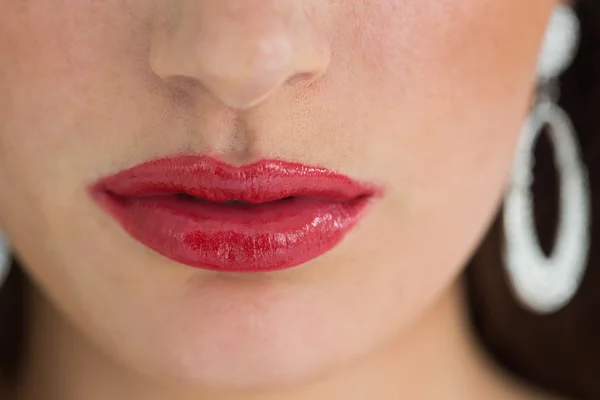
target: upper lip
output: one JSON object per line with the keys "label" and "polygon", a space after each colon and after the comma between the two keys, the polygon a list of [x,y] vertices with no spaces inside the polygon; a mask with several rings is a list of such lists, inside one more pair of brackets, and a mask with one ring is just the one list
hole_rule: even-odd
{"label": "upper lip", "polygon": [[373,186],[360,183],[343,174],[319,167],[309,166],[297,163],[277,160],[266,160],[238,167],[232,166],[209,157],[189,155],[172,158],[164,158],[147,162],[102,179],[94,185],[94,189],[121,197],[132,198],[166,195],[184,194],[214,202],[237,201],[255,204],[265,203],[292,197],[305,197],[326,199],[332,201],[345,201],[364,196],[376,195],[377,191]]}

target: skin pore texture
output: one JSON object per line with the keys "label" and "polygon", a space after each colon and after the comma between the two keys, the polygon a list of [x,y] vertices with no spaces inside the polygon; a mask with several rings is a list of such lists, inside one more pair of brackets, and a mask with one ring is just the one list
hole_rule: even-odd
{"label": "skin pore texture", "polygon": [[[538,398],[536,393],[508,379],[488,361],[469,331],[458,276],[498,209],[519,130],[531,100],[538,51],[555,0],[201,0],[3,0],[0,16],[0,205],[0,224],[32,280],[29,335],[21,382],[7,399],[228,399],[501,399]],[[385,192],[358,226],[333,250],[294,269],[266,274],[230,275],[193,269],[164,258],[133,239],[90,198],[87,189],[96,179],[148,160],[179,153],[204,154],[237,166],[268,158],[321,166],[382,187]]]}

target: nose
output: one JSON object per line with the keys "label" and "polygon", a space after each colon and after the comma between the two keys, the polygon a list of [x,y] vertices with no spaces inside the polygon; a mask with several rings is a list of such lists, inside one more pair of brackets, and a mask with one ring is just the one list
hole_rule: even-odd
{"label": "nose", "polygon": [[318,30],[304,0],[170,0],[163,3],[165,7],[160,11],[154,28],[150,51],[150,64],[154,72],[166,81],[193,80],[200,84],[226,106],[240,109],[252,107],[266,98],[282,84],[307,85],[320,78],[326,71],[330,61],[330,49],[328,43]]}

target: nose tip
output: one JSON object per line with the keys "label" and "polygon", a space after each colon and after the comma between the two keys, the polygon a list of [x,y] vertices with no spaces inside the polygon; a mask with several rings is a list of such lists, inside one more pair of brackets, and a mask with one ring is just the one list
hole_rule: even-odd
{"label": "nose tip", "polygon": [[215,97],[228,106],[236,108],[245,108],[250,107],[262,101],[283,84],[307,85],[318,79],[325,73],[329,60],[327,48],[315,48],[316,44],[298,40],[294,41],[288,35],[278,34],[271,34],[245,41],[235,40],[227,41],[224,37],[219,46],[209,44],[199,48],[199,53],[208,55],[197,62],[196,67],[187,74],[199,80]]}
{"label": "nose tip", "polygon": [[[274,11],[270,10],[271,15],[251,14],[257,22],[250,19],[222,18],[221,22],[213,19],[211,23],[202,23],[208,16],[198,9],[195,16],[180,20],[174,27],[160,31],[151,49],[150,64],[156,74],[165,80],[183,77],[197,81],[216,98],[227,107],[242,109],[252,107],[265,99],[279,87],[285,84],[297,86],[308,85],[321,77],[326,71],[330,61],[330,51],[327,43],[307,18],[284,18],[285,22],[276,20],[282,16],[273,15]],[[259,23],[270,17],[269,24]]]}

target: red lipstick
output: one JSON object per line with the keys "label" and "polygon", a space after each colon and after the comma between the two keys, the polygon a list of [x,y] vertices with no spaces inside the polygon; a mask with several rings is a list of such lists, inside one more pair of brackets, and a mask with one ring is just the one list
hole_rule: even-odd
{"label": "red lipstick", "polygon": [[102,179],[92,186],[91,195],[132,237],[153,250],[177,262],[194,267],[225,272],[266,272],[294,267],[313,259],[335,247],[366,213],[371,200],[378,192],[373,186],[360,183],[344,175],[322,168],[275,160],[265,160],[249,165],[234,167],[211,158],[187,155],[150,161]]}

